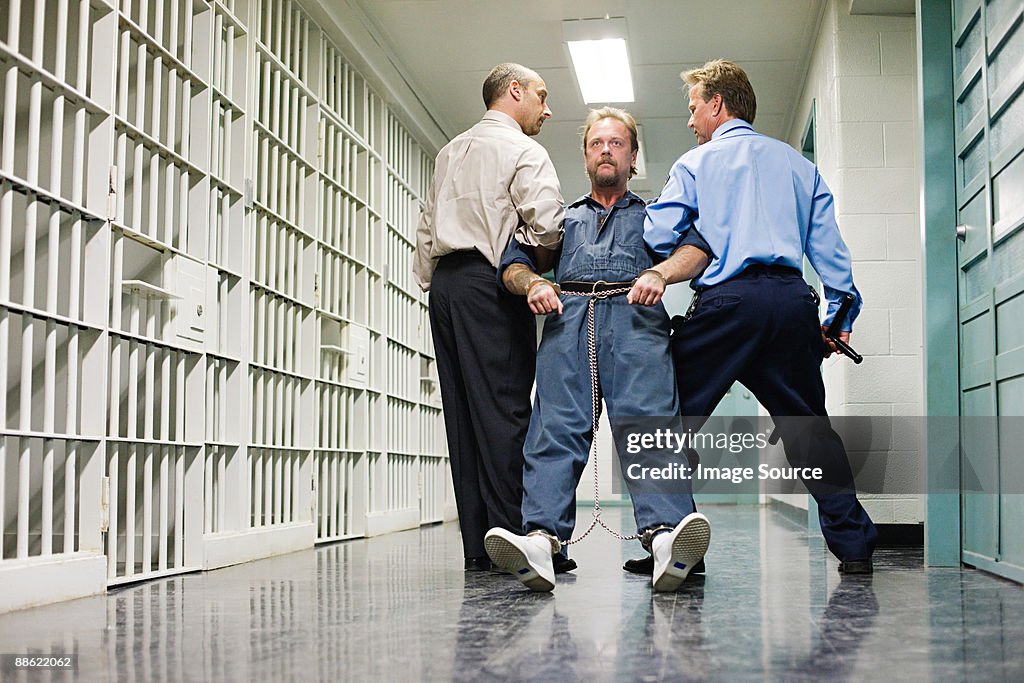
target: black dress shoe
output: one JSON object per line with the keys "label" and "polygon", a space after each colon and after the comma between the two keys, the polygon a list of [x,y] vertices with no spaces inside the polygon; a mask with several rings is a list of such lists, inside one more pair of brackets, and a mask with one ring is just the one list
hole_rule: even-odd
{"label": "black dress shoe", "polygon": [[840,561],[838,569],[839,573],[847,575],[864,575],[873,573],[873,564],[871,558],[864,560],[854,560]]}
{"label": "black dress shoe", "polygon": [[465,571],[487,571],[492,568],[492,564],[490,558],[486,556],[482,556],[478,557],[469,557],[465,559]]}
{"label": "black dress shoe", "polygon": [[[646,575],[653,575],[654,562],[652,554],[646,557],[628,560],[623,564],[623,569],[628,572]],[[703,557],[693,568],[689,574],[705,574],[706,569]]]}
{"label": "black dress shoe", "polygon": [[577,569],[577,563],[572,558],[567,558],[560,554],[553,555],[553,568],[555,574],[565,573]]}

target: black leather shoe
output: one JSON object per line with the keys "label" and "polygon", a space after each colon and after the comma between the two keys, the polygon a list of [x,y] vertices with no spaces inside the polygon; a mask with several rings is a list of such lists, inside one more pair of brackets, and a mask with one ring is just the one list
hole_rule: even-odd
{"label": "black leather shoe", "polygon": [[[647,557],[628,560],[624,563],[623,568],[627,572],[646,575],[653,575],[654,560],[652,555],[648,555]],[[703,557],[693,568],[689,574],[705,574],[706,569]]]}
{"label": "black leather shoe", "polygon": [[573,559],[564,557],[561,553],[553,555],[553,568],[555,574],[565,573],[577,569],[577,563]]}
{"label": "black leather shoe", "polygon": [[856,560],[840,561],[838,569],[839,573],[847,575],[864,575],[873,573],[873,564],[871,558],[864,560]]}
{"label": "black leather shoe", "polygon": [[479,557],[469,557],[465,559],[465,571],[491,571],[492,565],[490,558],[486,556],[481,556]]}

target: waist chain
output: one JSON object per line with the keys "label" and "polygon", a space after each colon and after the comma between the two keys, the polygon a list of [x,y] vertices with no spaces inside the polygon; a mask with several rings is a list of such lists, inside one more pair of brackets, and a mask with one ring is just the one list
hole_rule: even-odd
{"label": "waist chain", "polygon": [[598,524],[615,537],[621,540],[632,540],[640,538],[640,534],[623,535],[612,529],[603,521],[599,498],[599,484],[597,450],[597,437],[600,414],[599,384],[596,346],[595,305],[596,301],[628,293],[632,287],[633,282],[580,282],[571,281],[560,283],[562,293],[571,296],[588,296],[587,315],[587,339],[589,368],[591,380],[592,404],[591,442],[589,458],[593,465],[594,479],[594,500],[593,519],[585,532],[575,539],[561,540],[562,545],[569,545],[579,542],[589,534]]}

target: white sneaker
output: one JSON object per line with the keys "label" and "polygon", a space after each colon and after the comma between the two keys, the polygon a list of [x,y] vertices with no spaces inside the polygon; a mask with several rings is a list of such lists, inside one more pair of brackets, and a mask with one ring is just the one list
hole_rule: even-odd
{"label": "white sneaker", "polygon": [[686,516],[672,531],[659,533],[652,540],[652,554],[654,559],[653,590],[660,592],[676,591],[692,569],[704,556],[710,543],[711,531],[709,520],[701,513],[694,512]]}
{"label": "white sneaker", "polygon": [[493,528],[485,534],[484,546],[486,551],[494,564],[501,569],[507,570],[531,590],[538,592],[552,591],[556,583],[553,567],[551,542],[545,537],[540,535],[526,536],[517,535],[500,528]]}

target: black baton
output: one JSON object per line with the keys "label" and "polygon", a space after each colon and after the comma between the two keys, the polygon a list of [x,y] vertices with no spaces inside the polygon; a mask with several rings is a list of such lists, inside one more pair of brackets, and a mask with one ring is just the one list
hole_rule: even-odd
{"label": "black baton", "polygon": [[842,341],[838,336],[843,322],[848,314],[850,308],[856,301],[855,297],[851,294],[844,294],[840,306],[827,329],[824,335],[837,346],[838,351],[850,358],[855,364],[859,364],[863,361],[863,357],[859,354],[848,344]]}

